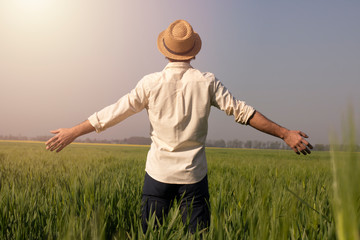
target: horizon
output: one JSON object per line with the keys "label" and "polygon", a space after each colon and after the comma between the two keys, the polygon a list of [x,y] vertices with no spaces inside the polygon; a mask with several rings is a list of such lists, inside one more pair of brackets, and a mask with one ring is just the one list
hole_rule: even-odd
{"label": "horizon", "polygon": [[[358,30],[360,2],[321,1],[317,2],[261,1],[229,1],[225,2],[200,0],[192,3],[191,7],[185,2],[170,2],[158,0],[149,2],[139,0],[99,2],[95,1],[24,0],[0,1],[0,135],[21,135],[31,137],[50,135],[49,130],[71,127],[85,120],[92,114],[113,103],[130,91],[143,76],[163,69],[168,62],[157,49],[156,43],[157,35],[176,19],[188,20],[203,41],[202,49],[191,65],[204,72],[212,72],[238,99],[243,100],[270,119],[286,128],[303,131],[310,136],[309,141],[313,144],[330,144],[329,136],[334,132],[340,136],[352,104],[358,140],[360,136],[360,34]],[[209,120],[208,140],[275,141],[281,140],[261,133],[247,126],[239,126],[231,116],[212,108]],[[91,133],[78,139],[124,139],[132,136],[149,137],[150,129],[146,111],[142,111],[103,133]]]}
{"label": "horizon", "polygon": [[[237,148],[260,149],[273,149],[292,150],[281,139],[277,138],[273,138],[265,141],[261,140],[252,140],[248,139],[244,141],[243,140],[235,139],[228,140],[222,139],[210,139],[206,138],[205,147]],[[111,138],[112,139],[100,138],[89,138],[87,134],[74,140],[73,143],[96,144],[104,144],[127,145],[143,145],[150,146],[152,141],[151,137],[139,136],[132,136],[125,138],[121,139],[117,139]],[[46,143],[48,139],[52,138],[52,135],[48,135],[31,137],[20,135],[16,136],[12,135],[0,135],[0,142],[13,142]],[[344,143],[312,143],[315,151],[326,151],[330,150],[330,146],[340,145],[344,145]],[[356,144],[359,149],[360,145]],[[250,145],[250,147],[246,147]]]}

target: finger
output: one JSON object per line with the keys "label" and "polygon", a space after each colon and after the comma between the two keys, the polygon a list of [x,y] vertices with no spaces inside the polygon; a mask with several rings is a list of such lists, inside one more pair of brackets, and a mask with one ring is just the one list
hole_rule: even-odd
{"label": "finger", "polygon": [[61,142],[59,141],[55,142],[54,142],[52,146],[51,145],[49,149],[51,150],[49,151],[53,151],[56,150],[60,145],[61,147]]}
{"label": "finger", "polygon": [[299,155],[300,153],[296,147],[294,147],[292,148],[295,153]]}
{"label": "finger", "polygon": [[304,156],[305,155],[307,154],[306,150],[306,146],[301,143],[300,142],[297,146],[296,144],[297,151],[298,151],[300,155],[301,152]]}
{"label": "finger", "polygon": [[50,133],[56,134],[60,132],[60,129],[56,129],[58,130],[51,130]]}
{"label": "finger", "polygon": [[53,137],[46,142],[45,145],[47,146],[47,150],[51,144],[52,145],[53,142],[57,141],[58,137],[59,136],[55,136]]}
{"label": "finger", "polygon": [[306,147],[303,143],[304,139],[303,141],[298,142],[296,146],[296,148],[300,151],[304,150]]}
{"label": "finger", "polygon": [[50,150],[50,151],[54,151],[58,149],[59,147],[59,145],[54,145]]}
{"label": "finger", "polygon": [[299,146],[297,147],[299,151],[305,155],[306,155],[311,153],[310,149],[306,146],[302,144],[299,144],[301,145],[297,145]]}
{"label": "finger", "polygon": [[56,143],[55,142],[51,143],[50,145],[48,145],[46,149],[50,151],[53,151],[56,145]]}
{"label": "finger", "polygon": [[308,135],[301,131],[299,131],[299,133],[302,137],[307,138],[308,138]]}
{"label": "finger", "polygon": [[313,149],[313,146],[307,141],[303,139],[302,142],[306,147],[309,147],[307,148],[306,148],[308,152],[309,151],[311,150],[308,149],[308,148],[312,149]]}
{"label": "finger", "polygon": [[300,152],[304,155],[308,155],[307,154],[305,150],[303,150]]}
{"label": "finger", "polygon": [[57,153],[61,151],[61,150],[67,146],[67,144],[64,144],[60,145],[60,146],[56,151]]}
{"label": "finger", "polygon": [[307,140],[303,139],[301,140],[302,144],[304,144],[306,147],[307,145],[308,147],[309,143]]}

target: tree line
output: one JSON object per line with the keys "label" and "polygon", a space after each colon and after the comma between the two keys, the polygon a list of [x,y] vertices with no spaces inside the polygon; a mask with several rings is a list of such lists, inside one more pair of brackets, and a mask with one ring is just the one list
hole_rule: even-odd
{"label": "tree line", "polygon": [[[258,149],[275,149],[290,150],[290,146],[289,148],[284,142],[280,141],[269,141],[263,142],[265,141],[252,140],[242,141],[237,139],[233,140],[226,141],[221,139],[222,140],[209,140],[206,142],[206,146],[209,147],[214,147],[233,148],[237,148]],[[321,151],[329,151],[330,149],[330,145],[328,144],[315,144],[314,146],[314,150]],[[357,149],[360,150],[360,146],[357,146]]]}
{"label": "tree line", "polygon": [[[226,141],[222,139],[218,140],[210,140],[206,141],[206,147],[234,148],[260,149],[276,149],[291,150],[284,142],[280,141],[265,141],[251,140],[243,141],[236,139]],[[82,139],[78,139],[74,142],[93,143],[121,144],[151,145],[151,139],[147,137],[129,137],[131,138],[117,139],[110,139],[112,140],[104,139],[92,139],[88,138]],[[47,141],[52,136],[42,136],[32,137],[8,135],[0,135],[0,140],[12,140],[35,141]],[[319,151],[330,151],[330,144],[314,144],[314,150]],[[355,151],[360,151],[360,146],[359,145],[355,146]],[[344,149],[346,146],[338,146],[337,150],[338,149]]]}

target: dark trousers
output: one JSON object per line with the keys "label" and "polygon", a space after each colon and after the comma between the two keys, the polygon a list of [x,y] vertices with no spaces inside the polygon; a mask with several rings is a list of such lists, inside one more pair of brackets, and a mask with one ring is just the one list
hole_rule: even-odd
{"label": "dark trousers", "polygon": [[206,175],[200,182],[193,184],[168,184],[157,181],[150,177],[146,172],[144,183],[142,198],[142,224],[143,232],[146,233],[147,229],[147,222],[154,212],[160,223],[162,222],[163,215],[166,216],[171,207],[172,202],[176,199],[176,200],[180,201],[180,208],[182,215],[182,220],[185,225],[189,213],[189,226],[190,232],[194,233],[197,227],[200,230],[210,226],[210,209],[209,200],[208,181]]}

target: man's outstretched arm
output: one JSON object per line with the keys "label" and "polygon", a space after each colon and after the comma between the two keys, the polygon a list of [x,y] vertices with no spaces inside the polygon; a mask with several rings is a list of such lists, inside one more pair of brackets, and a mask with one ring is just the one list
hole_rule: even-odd
{"label": "man's outstretched arm", "polygon": [[95,131],[95,128],[90,124],[89,120],[87,120],[71,128],[61,128],[56,130],[50,131],[51,133],[56,134],[55,136],[50,139],[45,143],[46,147],[47,150],[59,152],[65,147],[72,142],[78,137],[85,134]]}
{"label": "man's outstretched arm", "polygon": [[296,130],[289,130],[283,127],[282,127],[268,119],[263,115],[259,112],[257,110],[249,121],[249,125],[258,130],[263,132],[280,138],[290,147],[298,154],[302,153],[305,155],[311,153],[310,149],[313,148],[311,144],[303,138],[309,138],[306,134],[300,131]]}

